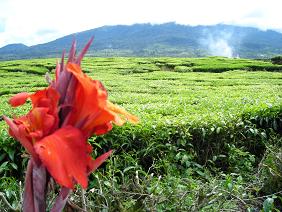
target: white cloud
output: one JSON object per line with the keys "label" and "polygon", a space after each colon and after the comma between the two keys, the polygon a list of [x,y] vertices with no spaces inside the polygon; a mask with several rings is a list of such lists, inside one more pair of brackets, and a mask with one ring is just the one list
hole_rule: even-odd
{"label": "white cloud", "polygon": [[181,24],[198,25],[207,25],[221,23],[228,23],[259,27],[264,29],[273,28],[282,30],[282,14],[280,10],[282,3],[280,0],[270,0],[266,1],[262,0],[231,0],[164,0],[106,0],[102,1],[94,0],[28,0],[0,0],[0,18],[5,25],[5,31],[0,33],[0,47],[9,43],[17,43],[21,42],[28,45],[32,45],[49,41],[68,34],[106,25],[144,23],[161,23],[174,21]]}

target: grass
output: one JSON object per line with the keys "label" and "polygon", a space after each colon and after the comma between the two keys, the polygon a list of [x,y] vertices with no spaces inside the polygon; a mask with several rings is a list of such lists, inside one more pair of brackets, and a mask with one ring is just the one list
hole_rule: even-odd
{"label": "grass", "polygon": [[[117,128],[107,135],[91,138],[90,142],[95,146],[95,156],[111,148],[115,150],[114,155],[100,170],[92,174],[89,188],[86,194],[87,206],[90,211],[157,211],[213,211],[228,210],[232,211],[258,210],[268,203],[267,197],[275,201],[271,206],[281,209],[281,186],[275,186],[281,179],[281,158],[277,157],[281,154],[282,108],[282,80],[281,66],[262,61],[216,57],[204,58],[85,58],[81,67],[92,77],[101,80],[109,92],[109,99],[141,118],[138,126],[127,125]],[[24,114],[30,106],[13,109],[7,104],[8,98],[13,94],[23,91],[32,92],[47,86],[44,77],[45,72],[54,69],[55,59],[41,59],[0,62],[0,114],[11,116]],[[17,143],[7,136],[5,122],[0,122],[1,163],[4,164],[0,172],[3,177],[0,188],[3,189],[10,185],[11,195],[6,197],[12,202],[18,203],[19,193],[15,192],[15,183],[22,179],[27,159],[21,159],[22,150]],[[79,189],[72,196],[72,201],[81,206]]]}

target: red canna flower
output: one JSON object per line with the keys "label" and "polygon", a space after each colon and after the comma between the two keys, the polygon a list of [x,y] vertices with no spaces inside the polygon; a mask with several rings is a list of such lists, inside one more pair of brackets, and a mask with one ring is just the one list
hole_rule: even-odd
{"label": "red canna flower", "polygon": [[25,103],[28,98],[30,98],[32,102],[32,108],[30,112],[26,115],[19,118],[12,120],[7,117],[3,117],[6,121],[10,128],[9,131],[11,136],[18,140],[34,158],[38,163],[38,156],[35,152],[33,145],[38,141],[44,137],[54,132],[58,127],[59,120],[58,115],[58,105],[59,95],[57,91],[49,87],[49,88],[39,91],[33,94],[24,93],[20,93],[11,98],[9,101],[10,104],[15,107],[19,106]]}
{"label": "red canna flower", "polygon": [[[63,125],[71,125],[77,127],[81,129],[84,135],[88,137],[94,134],[99,135],[107,133],[108,131],[112,129],[112,122],[120,126],[127,120],[133,123],[137,123],[138,121],[137,117],[134,116],[119,108],[107,100],[107,92],[101,82],[97,80],[93,80],[83,73],[79,65],[71,63],[67,63],[66,70],[74,76],[73,80],[77,80],[74,92],[75,94],[72,100],[71,105],[71,110],[66,117],[64,121]],[[123,119],[118,115],[123,115],[124,117]]]}
{"label": "red canna flower", "polygon": [[43,164],[54,179],[62,186],[72,189],[76,183],[80,184],[83,188],[87,187],[88,174],[97,168],[111,154],[111,150],[95,160],[90,156],[92,149],[86,140],[94,134],[99,135],[104,134],[111,130],[113,123],[120,126],[128,120],[133,123],[138,123],[138,118],[130,114],[107,100],[108,96],[107,91],[99,80],[93,80],[83,73],[80,67],[80,63],[92,40],[91,39],[77,59],[75,56],[75,42],[71,49],[68,62],[64,66],[64,57],[62,57],[62,62],[56,66],[56,78],[47,89],[38,91],[32,95],[25,92],[17,94],[8,101],[14,108],[25,103],[27,99],[31,99],[32,108],[27,115],[12,120],[6,117],[4,117],[10,128],[10,134],[24,146],[38,165]]}
{"label": "red canna flower", "polygon": [[41,140],[35,144],[35,150],[39,155],[41,160],[46,167],[48,171],[57,182],[59,184],[65,187],[73,189],[74,184],[77,182],[86,190],[88,182],[88,174],[98,167],[106,158],[110,155],[111,151],[103,155],[104,160],[93,160],[90,154],[92,151],[91,145],[87,143],[87,141],[84,136],[80,130],[71,126],[68,126],[61,128],[50,135],[45,137]]}

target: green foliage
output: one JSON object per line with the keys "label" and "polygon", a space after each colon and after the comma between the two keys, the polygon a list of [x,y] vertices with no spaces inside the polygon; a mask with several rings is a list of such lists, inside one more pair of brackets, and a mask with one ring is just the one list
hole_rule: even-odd
{"label": "green foliage", "polygon": [[[20,183],[17,179],[10,177],[1,177],[0,182],[0,201],[1,211],[5,212],[12,211],[20,211],[20,209],[22,202],[21,194],[22,192],[21,181]],[[8,203],[8,204],[4,202],[5,201],[9,202]]]}
{"label": "green foliage", "polygon": [[282,65],[282,56],[276,56],[271,58],[271,61],[273,64],[277,64]]}
{"label": "green foliage", "polygon": [[274,148],[274,146],[268,146],[265,155],[265,157],[261,163],[261,173],[260,171],[261,176],[264,180],[264,185],[262,191],[267,194],[278,192],[282,190],[282,156],[281,137],[278,141],[280,140],[280,148],[277,148],[277,144]]}
{"label": "green foliage", "polygon": [[246,59],[233,59],[222,57],[208,57],[206,58],[200,58],[178,59],[169,58],[165,59],[156,59],[155,63],[161,68],[161,70],[167,71],[184,72],[192,72],[190,71],[199,72],[208,72],[219,73],[234,70],[260,71],[282,71],[282,66],[278,65],[274,65],[267,61],[258,61]]}
{"label": "green foliage", "polygon": [[24,171],[24,167],[27,159],[22,159],[23,149],[19,143],[17,142],[8,135],[7,130],[1,129],[0,134],[0,164],[1,162],[0,169],[0,175],[3,177],[7,177],[11,176],[20,178],[21,180],[22,174],[20,174]]}
{"label": "green foliage", "polygon": [[[231,59],[220,57],[204,58],[85,58],[82,66],[93,78],[101,80],[109,92],[109,97],[111,101],[122,106],[140,118],[140,124],[135,126],[127,124],[120,128],[115,127],[109,134],[91,138],[89,142],[94,146],[95,157],[110,149],[115,149],[114,155],[105,165],[90,176],[90,187],[86,194],[89,211],[143,211],[147,210],[156,211],[219,211],[223,208],[227,210],[258,210],[264,207],[263,201],[275,192],[280,192],[279,187],[281,168],[277,157],[280,153],[282,109],[281,66],[274,65],[269,62],[241,59]],[[0,113],[10,117],[23,115],[31,108],[29,104],[19,108],[11,108],[6,101],[12,94],[24,91],[31,92],[47,86],[44,77],[45,72],[53,72],[55,60],[53,59],[0,62]],[[27,158],[19,143],[8,136],[3,120],[0,124],[0,176],[4,179],[16,179],[22,182]],[[70,199],[81,206],[80,193],[76,190]],[[276,196],[273,208],[279,208],[281,204]],[[11,189],[17,193],[11,183]],[[272,204],[265,203],[267,207]]]}
{"label": "green foliage", "polygon": [[267,198],[263,203],[263,212],[271,212],[273,210],[274,202],[273,198]]}
{"label": "green foliage", "polygon": [[244,175],[248,175],[253,172],[255,160],[255,156],[243,150],[241,146],[241,148],[236,147],[234,144],[227,144],[228,148],[228,157],[227,159],[229,164],[228,164],[230,168],[229,169],[230,172]]}

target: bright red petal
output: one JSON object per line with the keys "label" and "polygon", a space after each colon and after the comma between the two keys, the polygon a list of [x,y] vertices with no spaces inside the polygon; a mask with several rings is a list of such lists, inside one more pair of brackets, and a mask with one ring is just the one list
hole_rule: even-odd
{"label": "bright red petal", "polygon": [[56,90],[51,87],[48,88],[43,90],[40,90],[31,95],[30,96],[33,106],[33,108],[38,107],[44,107],[49,108],[49,113],[53,114],[56,113],[57,113],[57,108],[59,100],[59,94]]}
{"label": "bright red petal", "polygon": [[[48,114],[49,108],[40,107],[36,107],[27,114],[28,122],[29,122],[27,128],[29,128],[30,133],[32,133],[32,132],[40,136],[37,138],[41,139],[44,136],[48,135],[53,132],[56,127],[57,129],[56,116]],[[40,135],[41,133],[41,137]]]}
{"label": "bright red petal", "polygon": [[[100,81],[93,80],[83,73],[80,66],[70,63],[67,66],[67,71],[73,74],[76,79],[77,79],[78,83],[74,92],[76,93],[75,100],[72,104],[73,106],[72,111],[69,115],[65,121],[65,123],[80,128],[86,136],[91,136],[91,133],[100,134],[106,133],[105,129],[111,129],[108,125],[113,119],[114,121],[114,116],[111,112],[107,110],[107,93]],[[99,129],[99,133],[95,131],[96,128]],[[105,128],[101,132],[101,127]]]}
{"label": "bright red petal", "polygon": [[66,127],[59,129],[49,136],[45,137],[34,145],[35,149],[41,160],[48,170],[54,179],[62,186],[73,189],[74,183],[78,183],[84,188],[86,188],[88,184],[88,171],[90,168],[90,163],[92,159],[89,155],[89,151],[88,144],[84,136],[81,131],[76,128],[70,126],[66,126]]}
{"label": "bright red petal", "polygon": [[93,134],[93,133],[98,136],[98,135],[102,135],[105,134],[111,130],[112,130],[112,126],[113,127],[111,123],[109,122],[103,125],[96,126],[96,127],[92,129],[91,134]]}
{"label": "bright red petal", "polygon": [[[110,110],[115,116],[114,123],[119,126],[123,125],[126,121],[129,121],[130,123],[137,124],[139,121],[138,117],[135,116],[129,113],[125,110],[124,109],[119,107],[120,106],[115,105],[109,101],[107,101],[107,106],[108,110]],[[120,114],[123,117],[122,119],[120,116]]]}
{"label": "bright red petal", "polygon": [[38,157],[32,145],[31,140],[30,142],[26,136],[28,134],[26,133],[23,125],[19,125],[15,124],[12,120],[7,117],[4,116],[4,119],[9,126],[10,128],[10,134],[22,144],[25,148],[29,154],[31,154],[36,161],[38,160]]}
{"label": "bright red petal", "polygon": [[93,161],[91,162],[90,167],[90,172],[92,172],[96,170],[111,154],[112,152],[112,150],[111,150],[107,152],[97,158]]}
{"label": "bright red petal", "polygon": [[29,96],[31,96],[26,92],[21,92],[23,93],[19,93],[15,95],[9,99],[9,104],[14,107],[16,107],[24,104]]}
{"label": "bright red petal", "polygon": [[72,74],[76,78],[78,82],[74,91],[76,95],[74,100],[72,103],[72,110],[69,114],[65,121],[64,125],[71,125],[76,127],[82,130],[84,134],[88,137],[93,134],[99,135],[107,133],[108,131],[112,129],[112,123],[121,126],[127,121],[134,123],[138,123],[138,118],[135,116],[127,112],[123,109],[113,104],[107,100],[107,92],[101,82],[97,80],[93,80],[85,74],[82,71],[79,65],[71,63],[67,63],[66,70]]}

